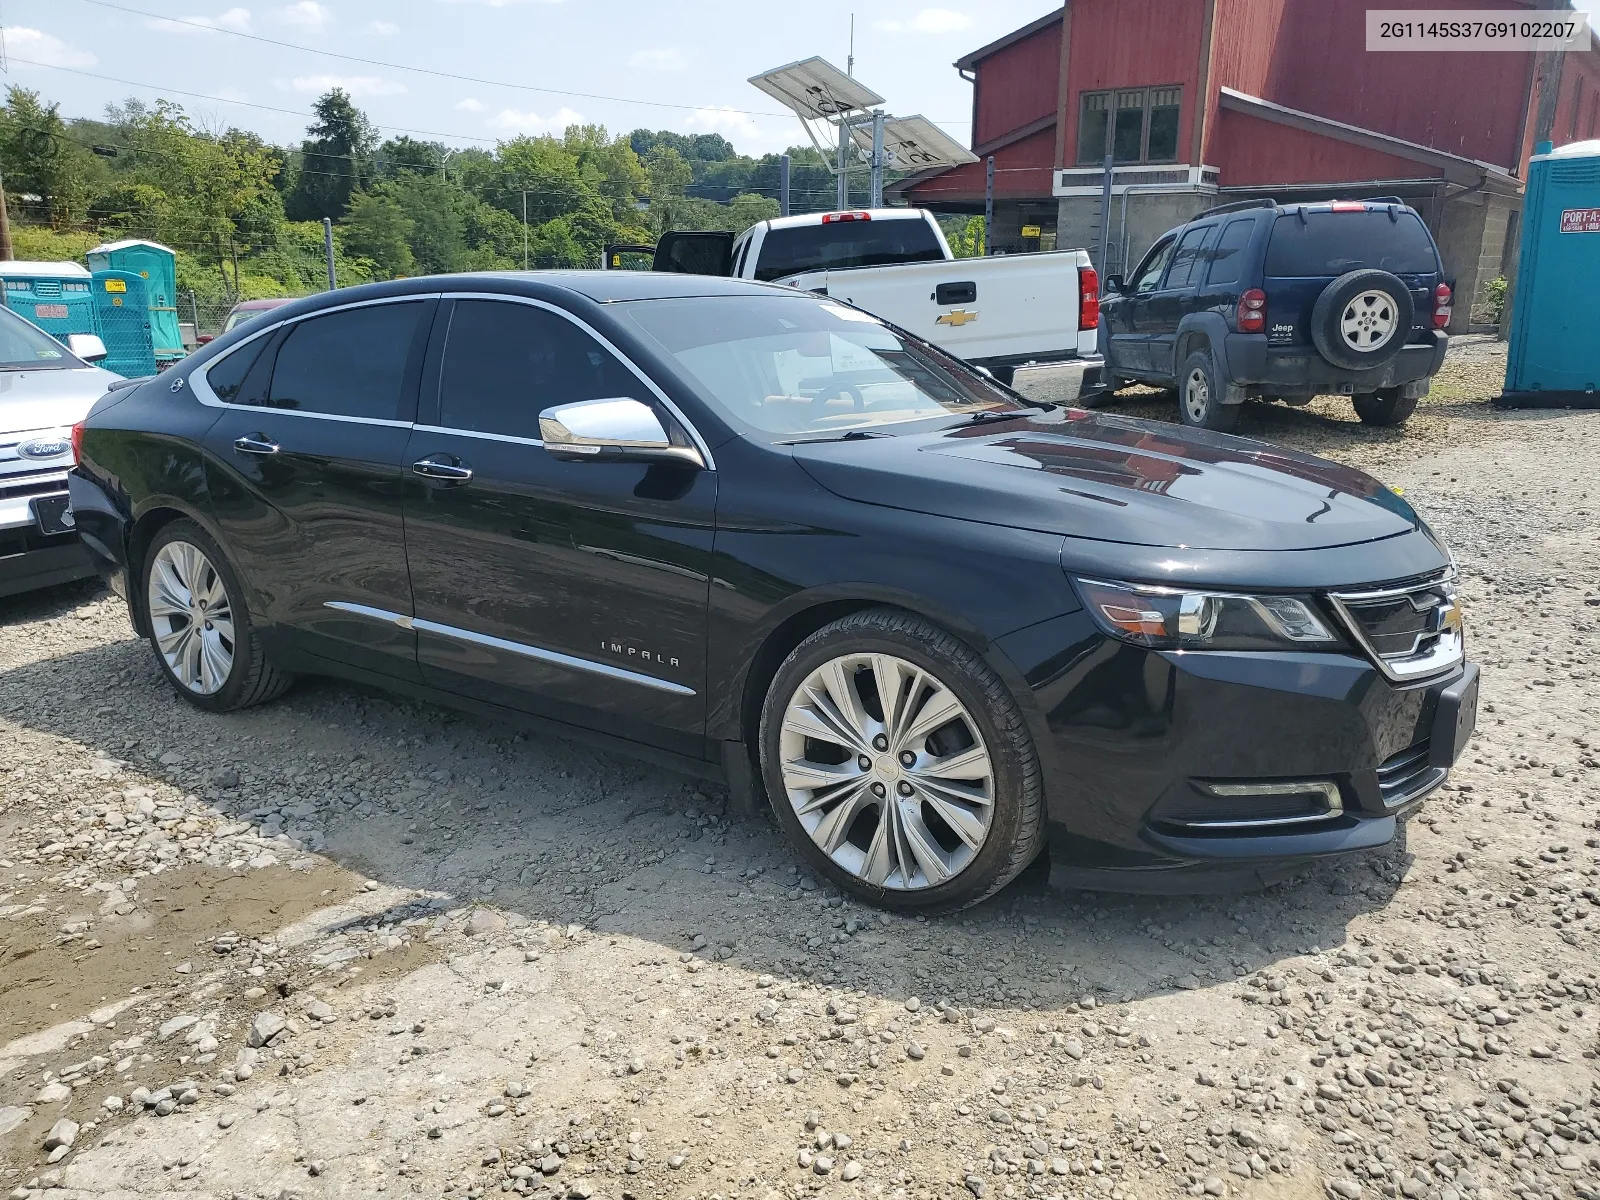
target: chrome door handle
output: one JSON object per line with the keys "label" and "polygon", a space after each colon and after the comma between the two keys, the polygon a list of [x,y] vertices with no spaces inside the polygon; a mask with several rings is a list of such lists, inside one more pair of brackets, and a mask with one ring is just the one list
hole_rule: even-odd
{"label": "chrome door handle", "polygon": [[426,478],[454,482],[464,482],[470,480],[473,474],[471,468],[452,456],[439,455],[421,459],[412,465],[413,473]]}
{"label": "chrome door handle", "polygon": [[277,454],[280,450],[279,444],[273,441],[266,435],[258,432],[240,437],[234,441],[233,446],[236,452],[257,455],[270,455]]}

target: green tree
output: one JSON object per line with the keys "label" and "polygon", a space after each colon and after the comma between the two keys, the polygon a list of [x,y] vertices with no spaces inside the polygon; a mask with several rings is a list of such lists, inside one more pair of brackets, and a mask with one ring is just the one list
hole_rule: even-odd
{"label": "green tree", "polygon": [[291,220],[320,220],[327,217],[342,218],[354,193],[365,189],[372,182],[374,153],[378,143],[377,134],[368,118],[342,89],[336,87],[313,103],[316,120],[307,129],[308,136],[300,145],[297,179],[285,205]]}
{"label": "green tree", "polygon": [[734,197],[727,207],[728,219],[727,229],[739,233],[762,221],[775,219],[780,216],[780,206],[778,200],[752,193],[742,193]]}
{"label": "green tree", "polygon": [[14,86],[8,89],[5,107],[0,110],[0,163],[13,204],[18,195],[38,195],[44,213],[54,229],[64,229],[86,218],[90,197],[97,183],[106,175],[105,169],[89,149],[74,138],[59,113],[59,105],[42,103],[38,93]]}
{"label": "green tree", "polygon": [[410,243],[415,225],[399,201],[387,193],[372,194],[358,193],[352,199],[343,223],[344,243],[350,252],[371,261],[380,274],[389,278],[414,274],[416,263]]}
{"label": "green tree", "polygon": [[562,146],[576,158],[580,177],[587,186],[610,204],[614,218],[626,220],[633,214],[640,196],[648,186],[649,177],[637,154],[625,138],[609,138],[605,126],[584,125],[567,127]]}
{"label": "green tree", "polygon": [[409,173],[437,173],[441,171],[448,151],[442,143],[420,141],[404,134],[384,141],[376,152],[375,173],[381,178],[392,178]]}

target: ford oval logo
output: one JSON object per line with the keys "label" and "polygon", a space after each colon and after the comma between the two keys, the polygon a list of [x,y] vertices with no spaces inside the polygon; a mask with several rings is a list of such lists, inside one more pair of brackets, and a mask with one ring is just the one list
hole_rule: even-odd
{"label": "ford oval logo", "polygon": [[70,442],[57,438],[38,438],[22,443],[18,448],[19,456],[30,459],[46,459],[58,457],[69,453],[71,449]]}

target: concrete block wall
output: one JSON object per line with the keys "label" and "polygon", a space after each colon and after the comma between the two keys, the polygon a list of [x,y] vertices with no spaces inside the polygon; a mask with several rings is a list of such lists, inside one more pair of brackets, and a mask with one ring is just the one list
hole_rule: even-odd
{"label": "concrete block wall", "polygon": [[1111,235],[1106,264],[1099,263],[1100,228],[1099,224],[1100,196],[1060,198],[1058,202],[1057,248],[1086,248],[1102,276],[1113,273],[1126,274],[1163,233],[1192,219],[1195,215],[1220,202],[1215,194],[1195,191],[1153,193],[1133,193],[1127,196],[1126,226],[1122,225],[1123,196],[1113,193],[1110,213]]}

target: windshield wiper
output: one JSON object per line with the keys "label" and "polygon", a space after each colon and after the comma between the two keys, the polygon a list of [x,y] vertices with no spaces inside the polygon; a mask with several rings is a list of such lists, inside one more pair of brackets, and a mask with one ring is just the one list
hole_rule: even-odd
{"label": "windshield wiper", "polygon": [[981,424],[1007,420],[1028,419],[1028,414],[1024,412],[985,410],[965,416],[966,424]]}
{"label": "windshield wiper", "polygon": [[775,441],[774,445],[794,445],[835,442],[885,437],[890,435],[880,432],[862,429],[851,429],[839,433],[800,437]]}

